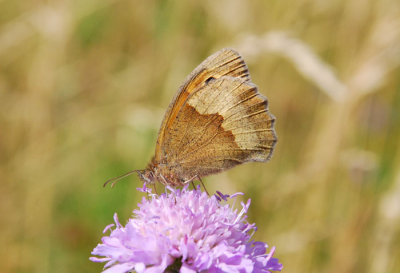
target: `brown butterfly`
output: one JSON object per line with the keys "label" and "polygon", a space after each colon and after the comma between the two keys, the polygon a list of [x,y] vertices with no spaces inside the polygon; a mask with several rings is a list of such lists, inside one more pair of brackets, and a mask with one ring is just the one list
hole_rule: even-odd
{"label": "brown butterfly", "polygon": [[201,181],[201,177],[221,172],[243,163],[252,161],[265,162],[270,159],[277,139],[274,127],[275,118],[268,110],[268,99],[259,93],[256,86],[251,82],[247,66],[241,56],[235,51],[231,49],[222,49],[204,60],[187,78],[168,107],[159,131],[154,157],[145,170],[136,170],[106,182],[114,181],[132,173],[136,171],[142,181],[147,184],[158,181],[165,185],[176,187],[184,185],[196,179]]}

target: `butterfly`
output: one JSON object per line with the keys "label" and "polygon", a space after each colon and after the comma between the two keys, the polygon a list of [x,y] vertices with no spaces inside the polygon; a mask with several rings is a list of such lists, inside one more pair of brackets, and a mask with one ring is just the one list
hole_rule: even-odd
{"label": "butterfly", "polygon": [[[119,179],[134,172],[138,173],[140,179],[146,184],[151,184],[158,181],[165,185],[175,187],[182,186],[194,180],[199,180],[203,177],[221,172],[243,163],[254,161],[265,162],[270,159],[276,143],[277,138],[274,128],[275,117],[268,112],[268,99],[259,93],[256,85],[251,82],[247,66],[242,57],[234,49],[224,48],[205,59],[186,79],[171,102],[166,112],[159,131],[154,157],[144,170],[136,170],[116,178]],[[116,180],[112,179],[105,183]]]}

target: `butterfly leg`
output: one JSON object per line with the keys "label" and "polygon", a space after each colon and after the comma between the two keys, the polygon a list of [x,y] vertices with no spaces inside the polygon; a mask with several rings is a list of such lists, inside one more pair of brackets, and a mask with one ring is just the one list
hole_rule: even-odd
{"label": "butterfly leg", "polygon": [[156,194],[157,196],[158,194],[156,186],[156,183],[153,183],[153,187]]}
{"label": "butterfly leg", "polygon": [[200,176],[198,175],[195,176],[199,179],[199,180],[202,185],[202,186],[204,189],[208,196],[210,196],[209,192],[207,190]]}
{"label": "butterfly leg", "polygon": [[196,188],[195,183],[194,185],[194,180],[199,177],[196,175],[191,178],[187,180],[182,183],[184,185],[190,183],[191,183],[191,184],[193,188],[194,191]]}
{"label": "butterfly leg", "polygon": [[160,176],[161,177],[163,181],[159,181],[163,184],[165,185],[169,185],[172,184],[168,181],[167,180],[161,173]]}
{"label": "butterfly leg", "polygon": [[201,182],[202,186],[209,197],[210,195],[207,190],[202,180],[199,175],[195,175],[195,176],[191,178],[186,181],[183,182],[183,184],[191,183],[193,187],[194,190],[195,188],[195,186],[193,181],[195,180],[193,179],[197,179],[196,178]]}
{"label": "butterfly leg", "polygon": [[193,177],[183,182],[182,181],[182,185],[184,185],[188,183],[192,183],[193,187],[195,185],[193,183],[194,179],[198,176],[193,176]]}

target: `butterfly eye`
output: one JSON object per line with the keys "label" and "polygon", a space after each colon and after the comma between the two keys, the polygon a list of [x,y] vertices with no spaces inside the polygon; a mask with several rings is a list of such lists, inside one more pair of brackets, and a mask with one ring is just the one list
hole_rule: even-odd
{"label": "butterfly eye", "polygon": [[209,84],[211,82],[215,80],[215,78],[213,77],[209,77],[205,82],[205,84]]}

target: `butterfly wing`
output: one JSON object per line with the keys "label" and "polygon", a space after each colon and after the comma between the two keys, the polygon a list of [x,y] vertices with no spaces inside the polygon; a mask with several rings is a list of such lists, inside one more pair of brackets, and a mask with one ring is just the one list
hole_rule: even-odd
{"label": "butterfly wing", "polygon": [[182,179],[189,179],[197,175],[200,177],[219,172],[249,161],[266,161],[270,158],[277,139],[273,126],[275,118],[268,111],[268,100],[257,91],[257,87],[245,78],[226,76],[221,77],[210,81],[190,94],[179,110],[175,118],[171,121],[170,126],[165,133],[166,137],[163,146],[165,163],[169,166],[174,174]]}
{"label": "butterfly wing", "polygon": [[241,78],[245,81],[250,81],[250,79],[247,67],[241,56],[235,51],[226,47],[210,56],[205,60],[188,76],[183,84],[170,104],[166,112],[160,129],[154,158],[156,162],[162,162],[164,158],[168,155],[170,149],[164,142],[170,129],[174,128],[172,124],[174,123],[178,114],[181,110],[190,95],[198,90],[208,82],[214,79],[218,79],[223,76],[229,76]]}

